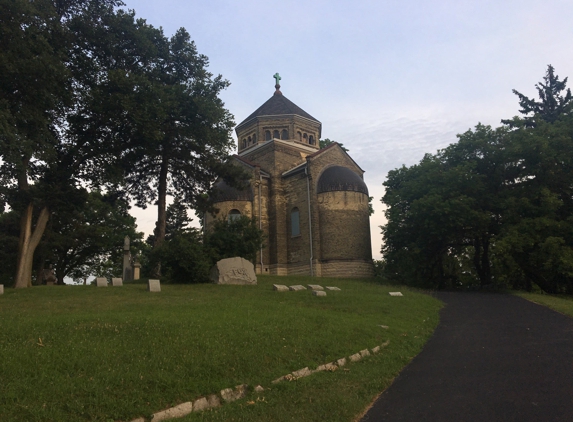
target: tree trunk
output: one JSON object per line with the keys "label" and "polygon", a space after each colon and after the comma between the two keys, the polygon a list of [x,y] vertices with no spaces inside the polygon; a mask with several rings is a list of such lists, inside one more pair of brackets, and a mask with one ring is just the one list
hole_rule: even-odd
{"label": "tree trunk", "polygon": [[[168,165],[168,160],[164,157],[162,161],[159,175],[158,194],[157,206],[158,208],[158,219],[156,223],[156,227],[154,232],[155,238],[154,249],[158,249],[163,243],[165,239],[166,227],[166,205],[167,187]],[[153,277],[161,277],[161,262],[158,261],[153,271]]]}
{"label": "tree trunk", "polygon": [[21,217],[20,235],[18,255],[18,262],[15,280],[15,288],[22,288],[31,287],[31,280],[34,252],[39,243],[44,232],[49,218],[49,212],[47,207],[43,207],[38,218],[36,225],[32,231],[33,204],[31,202],[26,208]]}

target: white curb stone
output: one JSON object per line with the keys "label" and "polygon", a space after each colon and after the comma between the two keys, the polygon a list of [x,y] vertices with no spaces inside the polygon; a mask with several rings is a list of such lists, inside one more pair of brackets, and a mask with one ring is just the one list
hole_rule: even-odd
{"label": "white curb stone", "polygon": [[312,293],[314,296],[325,296],[327,295],[326,292],[322,291],[319,291],[316,290],[312,291]]}
{"label": "white curb stone", "polygon": [[96,286],[99,287],[107,287],[108,283],[107,284],[107,279],[102,277],[98,277],[97,279],[96,277]]}
{"label": "white curb stone", "polygon": [[392,296],[402,296],[404,295],[400,292],[389,292],[389,295]]}
{"label": "white curb stone", "polygon": [[191,402],[186,402],[179,405],[163,411],[153,414],[152,418],[152,422],[156,422],[174,418],[179,418],[187,415],[191,413],[193,409],[193,406]]}
{"label": "white curb stone", "polygon": [[246,396],[247,385],[243,384],[235,387],[235,390],[229,388],[222,390],[221,390],[220,394],[224,401],[227,402],[231,402],[242,398]]}
{"label": "white curb stone", "polygon": [[215,394],[208,396],[207,399],[209,407],[212,408],[221,406],[221,401],[219,397]]}
{"label": "white curb stone", "polygon": [[379,352],[380,350],[380,346],[377,346],[371,349],[373,354],[375,354]]}
{"label": "white curb stone", "polygon": [[289,290],[288,286],[284,285],[273,284],[273,290],[281,292],[288,291],[290,291]]}
{"label": "white curb stone", "polygon": [[355,362],[359,361],[362,357],[360,354],[361,353],[357,353],[350,356],[349,357],[350,361]]}
{"label": "white curb stone", "polygon": [[336,365],[340,367],[345,366],[347,362],[346,359],[347,358],[341,358],[336,361]]}
{"label": "white curb stone", "polygon": [[261,385],[257,385],[254,389],[255,392],[263,392],[264,390],[264,389]]}
{"label": "white curb stone", "polygon": [[205,410],[209,408],[210,407],[207,398],[203,397],[194,401],[192,407],[194,412],[197,412]]}
{"label": "white curb stone", "polygon": [[370,356],[370,351],[369,353],[368,349],[364,349],[359,352],[362,357]]}
{"label": "white curb stone", "polygon": [[292,372],[292,375],[296,378],[302,378],[310,375],[313,373],[308,369],[310,368],[306,367],[299,370]]}
{"label": "white curb stone", "polygon": [[331,286],[326,286],[325,288],[330,291],[341,291],[341,289],[337,287]]}
{"label": "white curb stone", "polygon": [[322,287],[323,286],[310,284],[306,286],[308,286],[308,290],[317,290],[322,291],[325,289]]}
{"label": "white curb stone", "polygon": [[294,285],[289,287],[289,290],[294,291],[308,290],[303,286],[301,285]]}

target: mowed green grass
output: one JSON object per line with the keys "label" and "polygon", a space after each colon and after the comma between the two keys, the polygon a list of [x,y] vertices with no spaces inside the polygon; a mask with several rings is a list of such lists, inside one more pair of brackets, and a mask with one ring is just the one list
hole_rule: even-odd
{"label": "mowed green grass", "polygon": [[[121,287],[69,286],[41,287],[19,290],[7,289],[0,299],[0,421],[127,421],[243,383],[253,386],[261,384],[266,390],[220,408],[191,415],[185,420],[288,421],[350,421],[355,419],[421,349],[437,325],[441,302],[430,296],[404,287],[386,286],[374,281],[260,276],[258,286],[162,285],[162,293],[148,293],[144,284],[125,285]],[[389,339],[389,345],[381,352],[333,373],[320,373],[295,381],[272,385],[270,381],[305,366],[311,368],[383,343]],[[290,285],[316,283],[339,286],[342,292],[328,292],[327,297],[313,297],[309,291],[279,293],[272,290],[273,282]],[[401,290],[405,297],[389,297],[388,291]]]}
{"label": "mowed green grass", "polygon": [[560,296],[554,295],[533,293],[521,292],[515,292],[514,294],[532,302],[542,305],[546,306],[556,311],[569,316],[573,317],[573,296],[559,295]]}

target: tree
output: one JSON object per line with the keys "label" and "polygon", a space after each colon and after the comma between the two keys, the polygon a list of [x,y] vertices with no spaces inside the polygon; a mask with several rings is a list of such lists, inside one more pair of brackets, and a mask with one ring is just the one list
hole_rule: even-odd
{"label": "tree", "polygon": [[[102,121],[104,126],[121,126],[130,142],[123,159],[128,191],[141,208],[152,202],[157,205],[158,217],[154,234],[154,247],[159,247],[166,238],[166,205],[167,195],[176,196],[182,204],[197,207],[217,176],[232,177],[237,167],[224,165],[232,147],[230,133],[234,123],[231,115],[217,95],[230,84],[220,76],[214,77],[206,70],[208,63],[207,57],[198,53],[187,32],[182,28],[169,40],[160,33],[153,39],[154,53],[148,57],[149,63],[136,72],[137,89],[133,89],[133,82],[121,80],[118,89],[123,93],[117,106],[95,117],[89,127],[98,127]],[[159,262],[154,275],[160,275]],[[115,137],[112,132],[102,136]],[[130,98],[125,102],[123,94]],[[117,114],[116,108],[122,111]]]}
{"label": "tree", "polygon": [[121,272],[123,252],[122,248],[124,236],[128,235],[134,244],[143,237],[136,230],[135,218],[129,215],[129,203],[120,195],[113,193],[102,194],[96,190],[86,194],[86,200],[82,202],[81,207],[60,209],[54,211],[41,246],[45,251],[45,257],[54,264],[58,284],[63,284],[64,278],[69,276],[75,279],[84,279],[90,276],[112,275],[117,277]]}
{"label": "tree", "polygon": [[[93,68],[93,60],[80,61],[74,56],[78,47],[73,36],[74,28],[98,26],[102,16],[113,13],[113,8],[121,3],[115,0],[54,2],[45,0],[31,2],[24,0],[0,0],[0,150],[3,198],[21,217],[15,287],[26,287],[30,285],[34,252],[40,241],[50,216],[50,204],[61,195],[73,195],[79,184],[80,175],[86,176],[90,169],[84,165],[89,158],[98,155],[97,140],[84,137],[82,146],[68,137],[69,126],[73,123],[70,117],[77,114],[78,104],[89,89],[90,78],[86,78],[86,69]],[[91,54],[85,53],[82,58],[89,58]]]}
{"label": "tree", "polygon": [[239,218],[227,220],[223,219],[215,220],[212,229],[205,236],[205,246],[210,249],[213,257],[213,263],[221,259],[239,256],[254,262],[256,258],[256,253],[263,247],[264,239],[263,231],[259,229],[255,218],[249,218],[241,214]]}
{"label": "tree", "polygon": [[347,150],[343,145],[343,144],[333,141],[328,138],[324,138],[326,139],[320,139],[319,141],[319,145],[320,149],[326,148],[328,146],[335,143],[339,143],[337,144],[346,152],[348,152],[348,148]]}
{"label": "tree", "polygon": [[535,85],[538,92],[539,100],[531,99],[514,89],[513,93],[519,97],[520,113],[526,116],[521,120],[502,120],[502,123],[507,124],[513,127],[521,123],[527,126],[535,126],[534,115],[549,123],[553,123],[561,116],[566,113],[570,112],[573,97],[569,88],[566,89],[567,77],[560,81],[552,65],[548,65],[546,74],[543,78],[545,83],[541,82]]}
{"label": "tree", "polygon": [[[459,141],[433,155],[427,154],[419,164],[390,171],[386,183],[386,193],[382,200],[387,205],[386,216],[389,222],[382,229],[385,242],[382,251],[385,259],[384,270],[388,275],[407,283],[438,288],[477,285],[484,287],[491,285],[530,289],[536,286],[549,293],[573,293],[573,115],[570,111],[571,104],[564,100],[558,117],[552,117],[553,109],[539,110],[534,115],[510,120],[511,124],[495,129],[481,125],[459,136]],[[558,79],[549,68],[544,87],[552,84]]]}

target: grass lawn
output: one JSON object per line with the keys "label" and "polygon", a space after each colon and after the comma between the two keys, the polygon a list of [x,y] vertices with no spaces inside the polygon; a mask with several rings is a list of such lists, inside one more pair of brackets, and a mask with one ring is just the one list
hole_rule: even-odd
{"label": "grass lawn", "polygon": [[543,294],[522,292],[514,292],[514,294],[532,302],[542,305],[546,306],[556,311],[569,316],[573,317],[573,296]]}
{"label": "grass lawn", "polygon": [[[97,288],[93,286],[44,286],[21,290],[7,289],[0,299],[0,421],[127,421],[243,383],[253,386],[260,384],[266,389],[261,393],[250,393],[246,398],[213,410],[193,414],[182,420],[228,421],[353,421],[421,349],[437,325],[441,301],[406,287],[387,286],[371,281],[260,276],[258,286],[162,285],[162,293],[148,293],[144,284],[133,284],[120,287]],[[307,366],[311,368],[383,343],[389,339],[389,345],[381,352],[334,372],[320,373],[294,381],[272,385],[271,380]],[[272,284],[313,284],[340,286],[341,292],[328,292],[327,297],[313,297],[309,291],[279,293],[272,290]],[[405,297],[389,297],[388,291],[401,290]]]}

